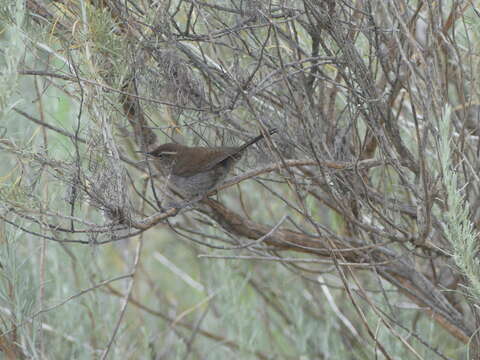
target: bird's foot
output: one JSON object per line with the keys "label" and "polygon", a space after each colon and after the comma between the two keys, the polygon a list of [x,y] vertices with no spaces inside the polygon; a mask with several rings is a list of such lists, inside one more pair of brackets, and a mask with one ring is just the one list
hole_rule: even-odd
{"label": "bird's foot", "polygon": [[204,198],[204,196],[202,195],[198,195],[200,196],[197,196],[192,199],[178,202],[174,201],[169,201],[166,205],[167,210],[170,208],[175,208],[179,210],[193,207],[196,203]]}

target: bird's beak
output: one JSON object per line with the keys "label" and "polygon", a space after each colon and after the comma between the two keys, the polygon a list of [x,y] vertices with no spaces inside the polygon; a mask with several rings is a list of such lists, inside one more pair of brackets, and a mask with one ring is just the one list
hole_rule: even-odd
{"label": "bird's beak", "polygon": [[143,155],[148,157],[152,155],[151,154],[150,152],[140,151],[135,151],[133,152],[138,153],[143,154]]}

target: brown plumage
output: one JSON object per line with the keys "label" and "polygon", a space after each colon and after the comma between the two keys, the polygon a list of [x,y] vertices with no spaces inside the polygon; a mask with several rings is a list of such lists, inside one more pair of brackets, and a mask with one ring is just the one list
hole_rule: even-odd
{"label": "brown plumage", "polygon": [[[201,195],[204,195],[212,190],[224,180],[235,164],[241,157],[246,148],[263,138],[263,133],[238,147],[190,147],[178,144],[171,143],[163,144],[147,154],[151,156],[154,160],[154,164],[164,177],[167,177],[169,187],[184,197],[188,199]],[[270,136],[278,131],[275,128],[269,131]]]}

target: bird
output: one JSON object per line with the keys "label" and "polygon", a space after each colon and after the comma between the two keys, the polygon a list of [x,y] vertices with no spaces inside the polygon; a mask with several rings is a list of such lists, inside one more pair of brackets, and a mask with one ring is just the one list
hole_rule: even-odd
{"label": "bird", "polygon": [[[245,150],[250,146],[263,138],[265,134],[261,134],[237,147],[191,147],[173,143],[166,143],[159,146],[153,150],[146,153],[162,176],[167,179],[167,186],[176,193],[185,199],[190,200],[199,197],[203,197],[213,190],[223,181],[234,166],[241,158]],[[278,132],[277,129],[270,129],[267,134],[272,135]]]}

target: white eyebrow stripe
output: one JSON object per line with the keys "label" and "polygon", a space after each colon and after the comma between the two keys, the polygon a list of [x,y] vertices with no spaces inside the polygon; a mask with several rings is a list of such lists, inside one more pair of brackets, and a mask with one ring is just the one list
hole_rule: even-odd
{"label": "white eyebrow stripe", "polygon": [[178,153],[174,151],[163,151],[158,154],[165,155],[175,155]]}

